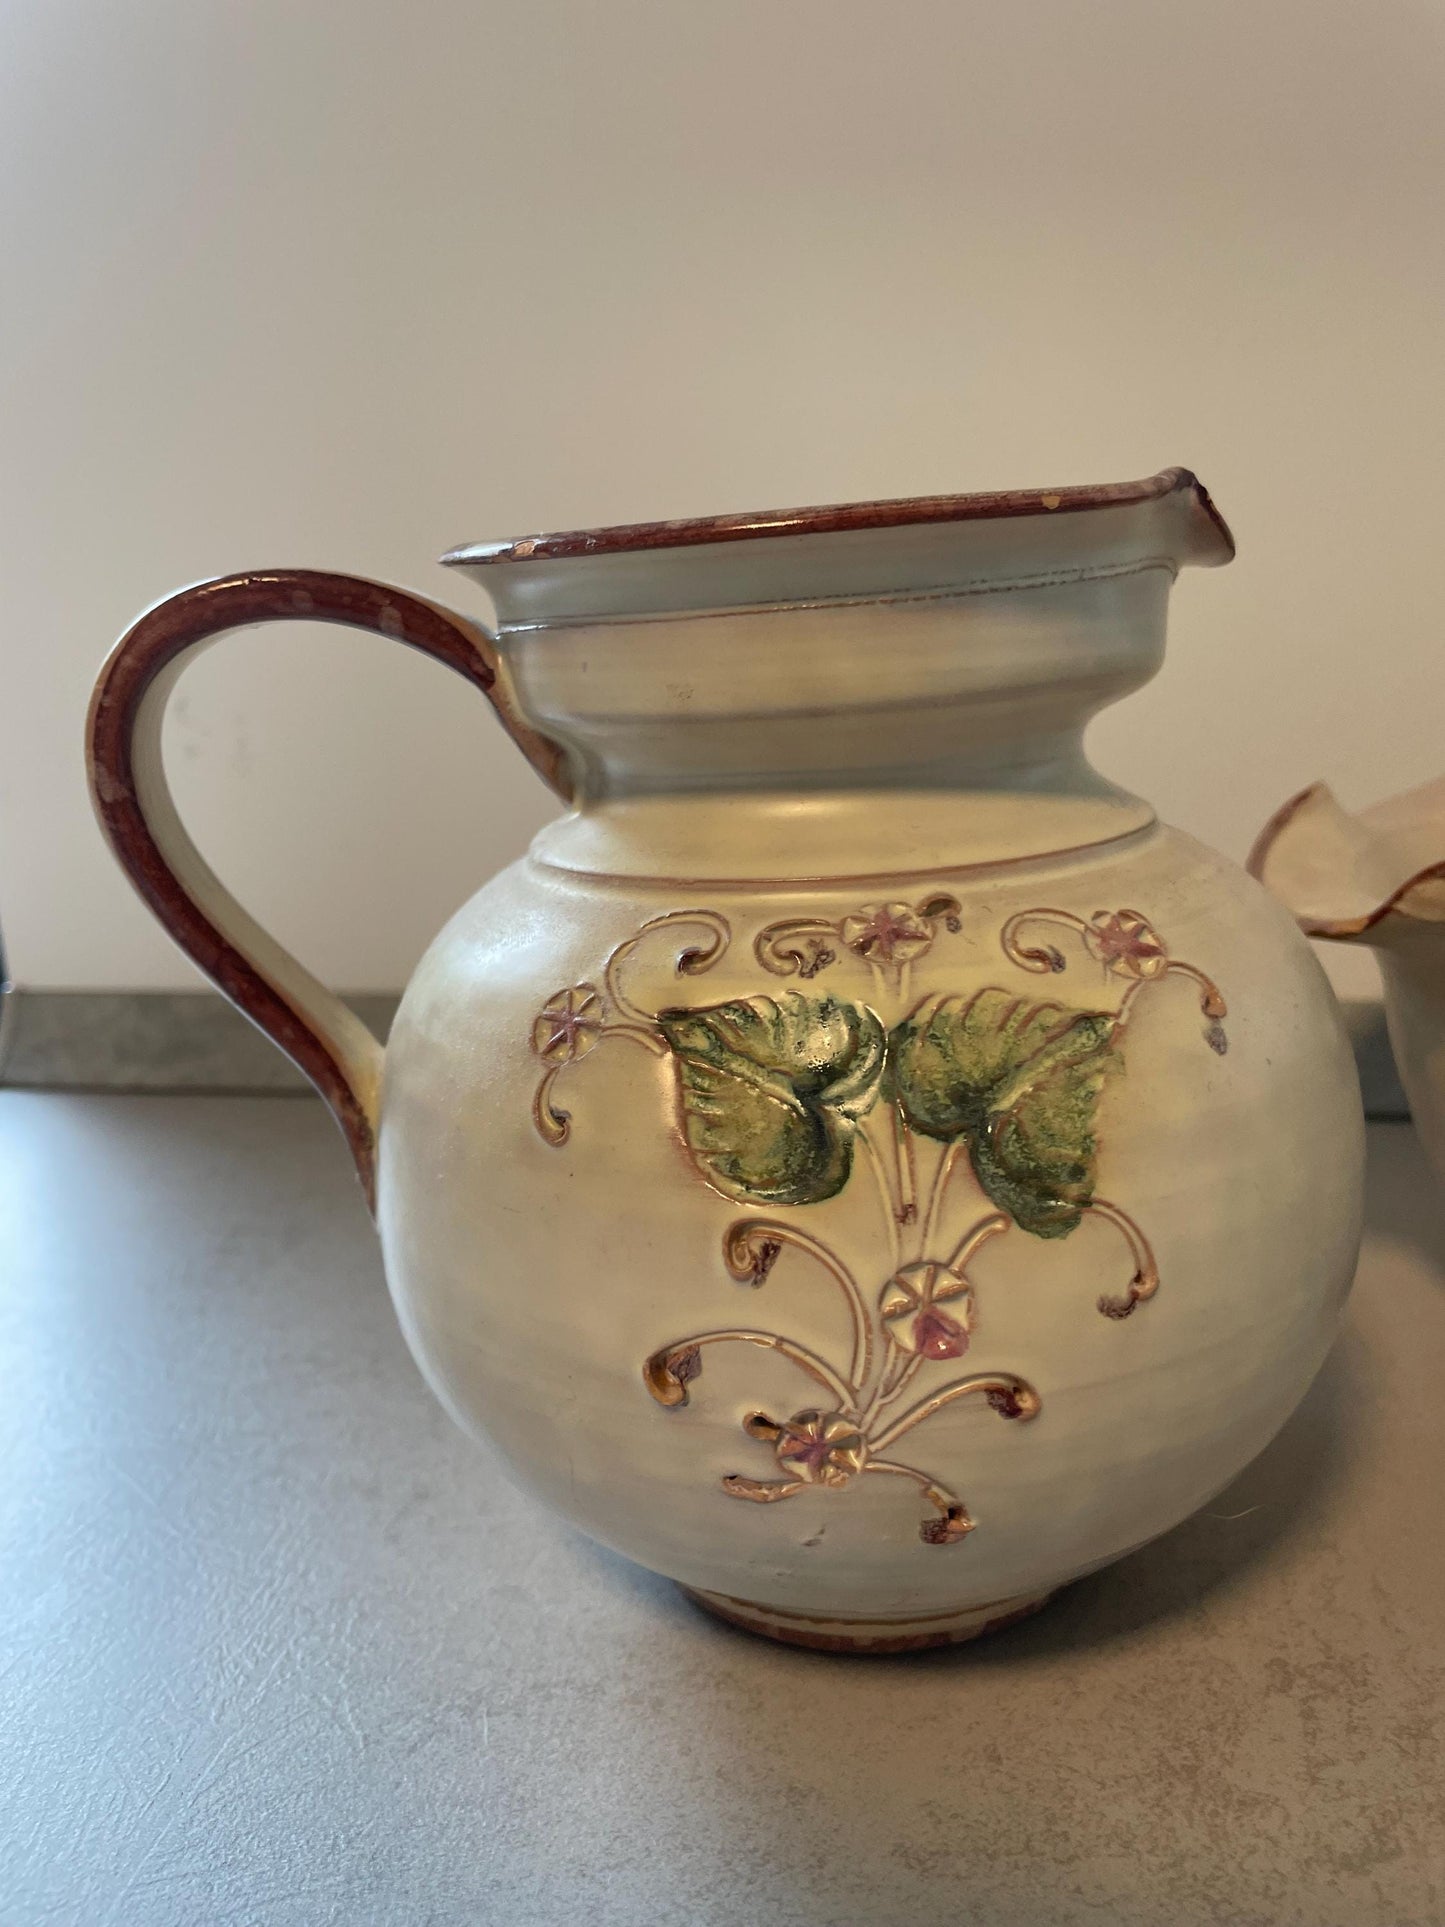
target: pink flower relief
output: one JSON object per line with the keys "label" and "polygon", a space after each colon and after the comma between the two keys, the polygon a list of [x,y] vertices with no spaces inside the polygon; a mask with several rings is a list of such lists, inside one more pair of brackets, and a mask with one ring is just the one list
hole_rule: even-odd
{"label": "pink flower relief", "polygon": [[822,1413],[814,1410],[797,1413],[780,1427],[774,1446],[777,1461],[785,1473],[806,1483],[835,1488],[847,1485],[864,1467],[867,1454],[865,1442],[855,1422],[839,1413]]}
{"label": "pink flower relief", "polygon": [[1144,917],[1135,911],[1121,910],[1115,913],[1095,912],[1083,940],[1088,953],[1115,975],[1141,980],[1157,978],[1168,969],[1169,959],[1167,948]]}
{"label": "pink flower relief", "polygon": [[532,1046],[536,1055],[549,1064],[561,1065],[577,1060],[593,1048],[603,1029],[602,1006],[596,990],[590,984],[581,984],[555,993],[542,1008],[533,1025]]}
{"label": "pink flower relief", "polygon": [[965,1277],[938,1261],[922,1261],[905,1266],[891,1278],[880,1296],[880,1314],[884,1330],[900,1351],[937,1361],[959,1358],[968,1350],[973,1322],[973,1293]]}
{"label": "pink flower relief", "polygon": [[907,904],[897,902],[881,905],[865,906],[858,912],[844,918],[838,931],[846,946],[870,962],[886,965],[901,965],[924,953],[933,943],[933,932],[929,923]]}

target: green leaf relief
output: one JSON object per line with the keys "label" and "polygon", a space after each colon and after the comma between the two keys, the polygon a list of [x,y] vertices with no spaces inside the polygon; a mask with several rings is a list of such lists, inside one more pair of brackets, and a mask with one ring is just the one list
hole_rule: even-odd
{"label": "green leaf relief", "polygon": [[776,999],[762,996],[702,1008],[661,1010],[656,1020],[674,1056],[684,1134],[694,1159],[707,1180],[727,1196],[747,1202],[799,1205],[823,1201],[842,1191],[851,1171],[856,1123],[878,1100],[887,1042],[882,1023],[870,1009],[834,999],[793,992]]}
{"label": "green leaf relief", "polygon": [[1119,1024],[1112,1013],[1071,1010],[1055,1003],[1031,1003],[995,987],[966,998],[947,996],[927,1002],[895,1028],[889,1039],[889,1090],[912,1129],[940,1141],[965,1143],[976,1177],[989,1199],[1025,1230],[1041,1237],[1064,1237],[1075,1229],[1093,1194],[1096,1151],[1093,1120],[1105,1078],[1118,1062]]}

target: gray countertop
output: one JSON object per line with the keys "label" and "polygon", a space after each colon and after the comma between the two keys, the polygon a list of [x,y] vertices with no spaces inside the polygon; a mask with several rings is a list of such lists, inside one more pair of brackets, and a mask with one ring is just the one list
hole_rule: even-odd
{"label": "gray countertop", "polygon": [[48,1096],[0,1093],[0,1434],[5,1438],[0,1595],[0,1921],[111,1927],[591,1923],[595,1927],[1190,1927],[1438,1927],[1445,1918],[1445,1540],[1445,1210],[1406,1125],[1372,1126],[1368,1240],[1346,1332],[1301,1412],[1224,1497],[1163,1540],[1066,1592],[1041,1618],[973,1646],[897,1659],[850,1660],[779,1648],[711,1622],[667,1584],[587,1544],[516,1493],[431,1402],[394,1327],[370,1227],[335,1128],[307,1100]]}

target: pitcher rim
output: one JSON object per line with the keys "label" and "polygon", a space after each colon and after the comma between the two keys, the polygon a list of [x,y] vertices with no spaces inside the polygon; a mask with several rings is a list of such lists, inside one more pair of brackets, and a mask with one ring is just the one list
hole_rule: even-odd
{"label": "pitcher rim", "polygon": [[1233,535],[1205,487],[1188,468],[1174,465],[1140,481],[882,499],[863,502],[619,524],[457,546],[440,557],[445,566],[467,566],[594,557],[778,537],[836,534],[910,526],[1064,514],[1137,506],[1178,494],[1189,495],[1211,525],[1219,547],[1210,559],[1225,563],[1236,553]]}

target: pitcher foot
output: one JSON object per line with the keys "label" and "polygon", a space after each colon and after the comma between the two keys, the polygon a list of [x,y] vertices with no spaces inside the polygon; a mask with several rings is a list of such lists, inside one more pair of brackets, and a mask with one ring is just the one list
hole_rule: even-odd
{"label": "pitcher foot", "polygon": [[781,1642],[827,1652],[870,1654],[892,1654],[969,1641],[1019,1622],[1039,1611],[1052,1598],[1054,1589],[942,1612],[886,1617],[865,1617],[800,1611],[762,1605],[734,1597],[682,1586],[681,1590],[699,1606],[734,1625]]}

